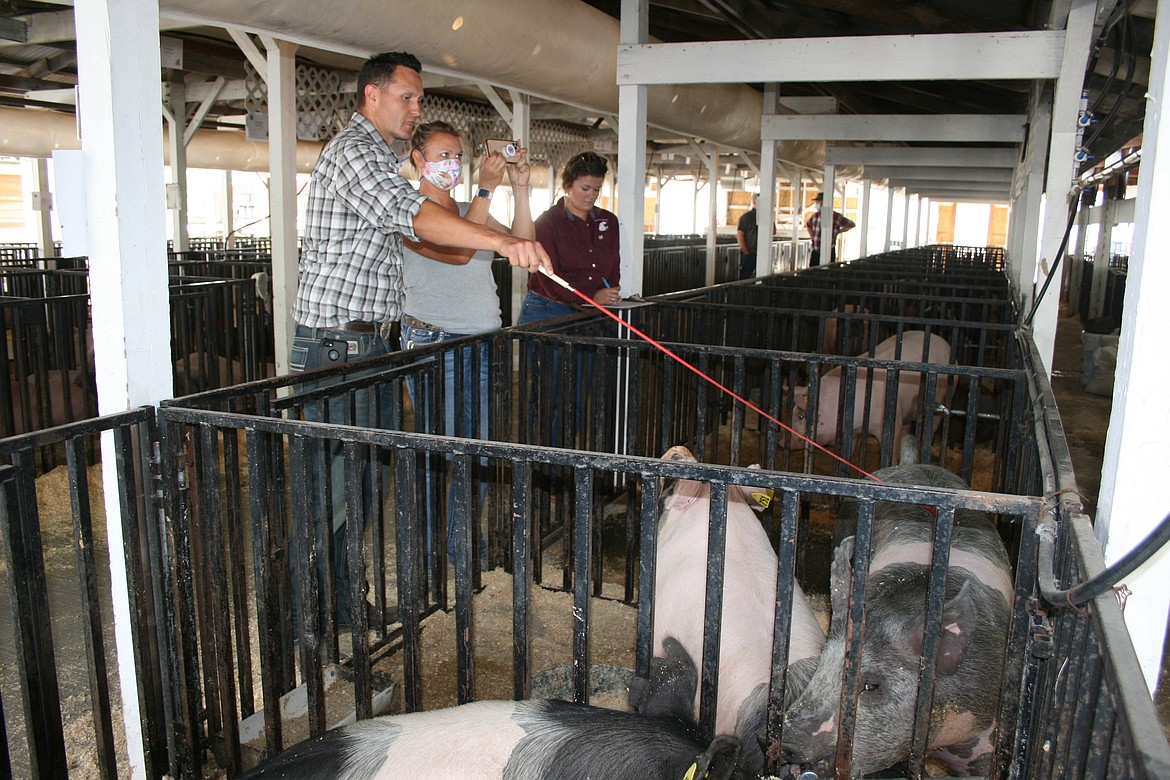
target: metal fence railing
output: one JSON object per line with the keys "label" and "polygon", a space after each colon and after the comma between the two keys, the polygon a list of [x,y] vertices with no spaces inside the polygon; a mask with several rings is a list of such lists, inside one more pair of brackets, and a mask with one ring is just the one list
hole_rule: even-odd
{"label": "metal fence railing", "polygon": [[[41,549],[85,550],[85,523],[53,540],[36,508],[48,486],[29,464],[37,446],[116,429],[121,465],[107,478],[134,511],[122,520],[130,566],[148,776],[199,777],[216,767],[233,777],[253,761],[333,724],[347,712],[369,718],[393,688],[407,711],[487,698],[532,697],[554,662],[568,668],[566,698],[593,701],[598,664],[623,665],[634,677],[649,675],[659,500],[672,480],[691,479],[710,486],[713,504],[706,579],[716,595],[723,586],[728,485],[769,487],[776,497],[760,517],[776,546],[778,595],[798,581],[810,592],[823,592],[824,521],[845,498],[858,504],[859,534],[877,500],[934,506],[941,523],[960,510],[991,511],[1013,560],[1014,594],[1003,675],[986,683],[1000,692],[991,777],[1162,777],[1170,754],[1114,600],[1104,595],[1083,611],[1044,602],[1038,591],[1038,524],[1051,513],[1060,581],[1071,583],[1100,569],[1100,552],[1071,494],[1075,487],[1052,393],[1028,337],[997,324],[857,313],[857,331],[903,338],[899,361],[753,344],[730,304],[664,299],[622,312],[685,359],[773,416],[788,417],[800,383],[823,381],[832,367],[867,403],[830,412],[839,430],[853,430],[849,414],[872,417],[891,397],[862,391],[865,373],[916,377],[918,455],[964,476],[972,491],[898,487],[855,478],[785,442],[779,428],[595,315],[584,314],[291,377],[268,379],[168,402],[156,412],[87,422],[1,442],[5,576],[20,595],[14,626],[24,654],[16,683],[37,696],[17,696],[0,680],[10,762],[33,777],[67,777],[59,762],[72,758],[52,702],[66,700],[58,602],[36,591],[39,563],[24,541],[42,533]],[[703,728],[712,726],[722,598],[707,599],[701,687]],[[767,334],[816,347],[838,311],[803,309],[767,325]],[[776,612],[769,738],[780,739],[789,612]],[[836,435],[829,447],[880,466],[892,458],[893,423],[886,419],[869,442]],[[966,345],[954,363],[921,362],[903,340],[923,329]],[[93,721],[112,724],[115,708],[97,676]],[[125,758],[104,744],[105,725],[88,734],[115,775]],[[480,620],[494,593],[507,622],[500,637]],[[564,627],[553,662],[535,652],[552,626]],[[340,603],[335,586],[339,569],[365,584]],[[662,460],[666,445],[690,444],[700,462]],[[470,397],[470,415],[448,430],[443,410]],[[347,530],[336,538],[328,506],[344,506]],[[380,429],[351,426],[359,405],[382,424]],[[968,401],[934,392],[961,380],[968,385]],[[306,409],[334,399],[321,423],[305,419]],[[839,723],[853,723],[857,699],[844,697]],[[616,620],[618,651],[598,638]],[[55,622],[51,638],[36,630],[45,614]],[[478,431],[486,414],[487,438],[445,436]],[[66,482],[83,481],[75,454]],[[18,711],[27,740],[10,728]],[[916,697],[929,708],[930,685]],[[934,667],[928,642],[923,668]],[[906,771],[922,773],[920,757]]]}

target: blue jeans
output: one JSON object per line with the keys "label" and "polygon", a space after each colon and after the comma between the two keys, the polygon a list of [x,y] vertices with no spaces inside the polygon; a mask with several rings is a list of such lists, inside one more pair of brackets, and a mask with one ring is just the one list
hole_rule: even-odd
{"label": "blue jeans", "polygon": [[523,325],[543,320],[565,316],[576,311],[573,306],[546,298],[533,292],[528,292],[523,301],[520,313],[516,321],[515,325]]}
{"label": "blue jeans", "polygon": [[[462,418],[457,432],[455,421],[455,352],[461,350],[450,350],[443,353],[444,367],[445,426],[443,430],[444,435],[488,439],[489,407],[490,346],[484,342],[481,348],[471,344],[462,350],[463,397],[462,402]],[[406,350],[459,338],[469,334],[452,333],[441,329],[430,329],[409,325],[404,322],[401,327],[401,346]],[[477,373],[479,378],[479,425],[476,433],[474,420],[475,392],[474,383]],[[415,396],[415,388],[412,380],[408,380],[408,388],[415,403],[419,401]],[[481,352],[478,371],[475,370],[474,358],[477,348]]]}
{"label": "blue jeans", "polygon": [[739,279],[743,280],[755,277],[757,256],[755,253],[749,254],[741,254],[740,261],[740,266]]}
{"label": "blue jeans", "polygon": [[[484,342],[479,345],[470,344],[461,349],[455,348],[443,352],[444,435],[489,440],[490,407],[490,344]],[[453,333],[437,328],[423,328],[404,320],[401,327],[401,346],[406,350],[459,338],[468,334]],[[437,514],[427,501],[427,551],[433,551],[437,528]],[[417,392],[414,379],[408,378],[407,385],[416,414],[425,413],[425,405],[430,399]],[[448,496],[447,529],[447,551],[453,550],[452,524],[454,517],[454,502],[452,496]],[[456,353],[460,353],[463,386],[461,400],[456,400]],[[486,493],[486,482],[482,477],[477,480],[480,502]],[[434,469],[427,469],[427,497],[432,495],[431,483]],[[478,426],[475,414],[477,383],[478,381]],[[456,424],[456,407],[461,411],[458,428]],[[481,460],[479,468],[486,469],[487,463]],[[478,350],[480,354],[477,369],[475,355]]]}
{"label": "blue jeans", "polygon": [[[324,483],[320,476],[322,467],[328,469],[330,491],[328,513],[322,505],[323,493],[318,491],[310,500],[314,516],[322,522],[327,517],[331,520],[334,587],[338,625],[349,626],[349,606],[352,590],[346,556],[346,521],[343,448],[340,441],[322,441],[328,452],[328,458],[313,458],[309,487],[317,491]],[[320,328],[310,328],[297,324],[290,352],[290,373],[299,373],[339,363],[388,354],[390,350],[380,334],[364,334]],[[367,428],[388,428],[391,393],[387,383],[379,388],[381,419],[373,419],[370,407],[371,389],[353,391],[354,408],[351,420],[348,393],[329,399],[326,403],[316,402],[305,404],[304,419],[311,421],[325,421]],[[294,565],[305,558],[302,546],[304,531],[294,519],[289,547],[290,558]],[[362,467],[363,523],[372,512],[371,483],[373,476],[367,466]],[[299,615],[301,579],[294,572],[292,579],[294,600]],[[295,386],[295,392],[307,392],[325,386],[313,380]],[[328,605],[321,601],[322,616],[328,613]],[[362,374],[351,374],[345,379],[352,379]],[[295,519],[301,513],[292,513]]]}

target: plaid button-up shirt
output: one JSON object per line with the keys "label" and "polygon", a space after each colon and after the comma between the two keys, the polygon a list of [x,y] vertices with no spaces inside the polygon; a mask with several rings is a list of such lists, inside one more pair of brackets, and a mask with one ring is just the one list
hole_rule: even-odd
{"label": "plaid button-up shirt", "polygon": [[[806,226],[810,234],[811,243],[813,250],[819,250],[821,240],[820,211],[819,207],[806,219]],[[855,227],[855,223],[834,210],[832,214],[833,231],[832,238],[834,241],[840,233]]]}
{"label": "plaid button-up shirt", "polygon": [[292,313],[297,322],[308,327],[337,328],[351,321],[382,323],[396,320],[401,316],[403,296],[402,267],[402,235],[418,241],[413,231],[413,218],[425,200],[398,171],[401,161],[368,119],[356,112],[344,130],[324,148],[311,176],[299,268],[299,287]]}

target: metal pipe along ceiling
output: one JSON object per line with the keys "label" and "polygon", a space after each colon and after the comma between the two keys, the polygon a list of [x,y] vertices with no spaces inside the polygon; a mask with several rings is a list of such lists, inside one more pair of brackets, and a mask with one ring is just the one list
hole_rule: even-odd
{"label": "metal pipe along ceiling", "polygon": [[[619,40],[619,22],[578,0],[439,0],[389,3],[384,0],[348,0],[342,3],[323,3],[318,0],[272,0],[262,3],[242,3],[237,0],[160,0],[160,12],[166,17],[215,26],[233,26],[313,47],[365,57],[380,51],[407,50],[418,56],[427,70],[458,76],[470,76],[547,99],[609,114],[617,113],[616,50]],[[746,85],[669,85],[648,87],[648,123],[686,137],[703,138],[731,148],[759,151],[762,95]],[[804,166],[820,167],[823,157],[823,142],[779,142],[778,157]]]}
{"label": "metal pipe along ceiling", "polygon": [[[35,157],[48,157],[54,150],[81,149],[75,116],[58,112],[27,109],[0,108],[0,155]],[[242,131],[198,130],[187,147],[187,166],[194,168],[269,172],[268,146],[266,142],[247,141]],[[322,143],[301,141],[297,145],[297,171],[304,173],[310,172],[320,153]],[[163,141],[164,163],[169,163],[169,145]]]}

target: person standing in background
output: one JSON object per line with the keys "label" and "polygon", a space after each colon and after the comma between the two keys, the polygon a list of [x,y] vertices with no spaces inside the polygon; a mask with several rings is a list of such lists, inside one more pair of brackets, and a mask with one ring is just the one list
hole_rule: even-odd
{"label": "person standing in background", "polygon": [[[608,170],[607,162],[594,152],[584,152],[572,158],[564,168],[561,181],[564,195],[535,221],[536,238],[548,253],[555,273],[600,305],[611,305],[620,302],[620,266],[617,215],[595,205]],[[529,276],[528,289],[516,324],[520,325],[566,315],[576,310],[581,300],[541,273]]]}
{"label": "person standing in background", "polygon": [[[812,244],[809,266],[814,267],[820,264],[821,232],[821,206],[823,202],[823,193],[817,193],[814,199],[815,208],[806,221],[805,225]],[[836,240],[839,234],[854,228],[855,223],[836,211],[832,211],[832,253],[830,262],[836,261]]]}
{"label": "person standing in background", "polygon": [[736,234],[740,252],[740,266],[739,279],[745,279],[751,278],[756,275],[757,257],[758,219],[757,211],[759,194],[752,194],[751,199],[751,209],[742,215],[738,221]]}

